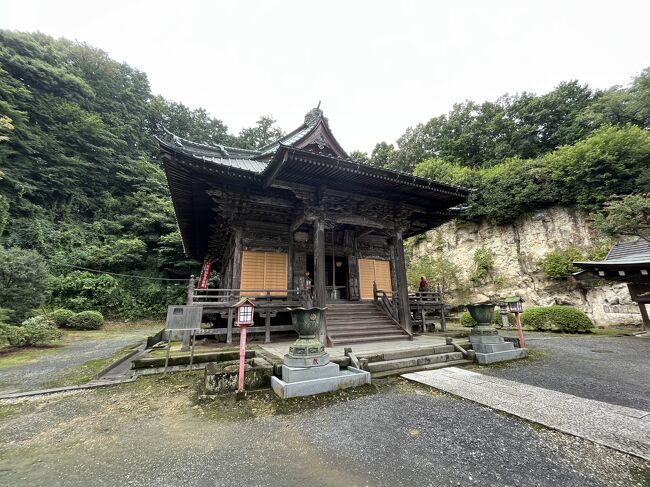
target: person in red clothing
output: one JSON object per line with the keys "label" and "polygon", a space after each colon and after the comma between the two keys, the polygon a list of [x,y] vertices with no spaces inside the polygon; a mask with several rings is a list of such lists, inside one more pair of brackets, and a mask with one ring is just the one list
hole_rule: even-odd
{"label": "person in red clothing", "polygon": [[419,285],[419,292],[428,292],[429,290],[429,283],[425,276],[422,276]]}

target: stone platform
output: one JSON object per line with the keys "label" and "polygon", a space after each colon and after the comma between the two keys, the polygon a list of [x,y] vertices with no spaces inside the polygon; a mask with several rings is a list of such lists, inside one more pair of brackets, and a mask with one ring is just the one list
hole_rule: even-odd
{"label": "stone platform", "polygon": [[528,349],[524,348],[514,348],[514,343],[506,341],[495,332],[487,335],[483,334],[470,335],[469,339],[475,354],[476,359],[478,363],[483,365],[526,357],[528,354]]}
{"label": "stone platform", "polygon": [[275,376],[271,377],[271,387],[278,396],[283,399],[312,395],[371,383],[371,373],[351,367],[341,371],[338,364],[331,362],[326,364],[309,367],[292,367],[283,363],[282,370],[282,379]]}

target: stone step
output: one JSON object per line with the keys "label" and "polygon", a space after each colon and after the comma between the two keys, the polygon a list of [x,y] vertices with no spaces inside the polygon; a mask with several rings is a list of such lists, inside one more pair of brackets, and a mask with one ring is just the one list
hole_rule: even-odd
{"label": "stone step", "polygon": [[393,350],[369,354],[358,354],[358,358],[367,358],[371,362],[376,362],[390,360],[402,359],[425,356],[454,352],[455,350],[452,345],[441,345],[437,346],[425,347],[400,350]]}
{"label": "stone step", "polygon": [[329,336],[333,339],[349,336],[368,336],[366,335],[375,336],[389,334],[394,334],[400,330],[393,327],[394,328],[379,329],[371,331],[359,330],[344,330],[328,331]]}
{"label": "stone step", "polygon": [[331,314],[327,314],[327,320],[336,319],[361,318],[381,316],[385,317],[386,315],[384,313],[377,311],[372,311],[374,312],[347,313]]}
{"label": "stone step", "polygon": [[402,358],[377,362],[372,362],[368,364],[369,370],[372,373],[396,369],[420,367],[421,366],[458,360],[462,360],[463,356],[461,352],[451,352],[439,354]]}
{"label": "stone step", "polygon": [[410,337],[405,332],[401,334],[375,336],[367,336],[352,338],[348,337],[344,338],[341,338],[337,340],[330,338],[331,341],[334,346],[372,342],[389,340],[404,339],[409,339]]}
{"label": "stone step", "polygon": [[393,375],[400,375],[406,373],[415,372],[425,370],[431,370],[456,366],[456,367],[474,363],[473,361],[466,359],[462,359],[460,360],[453,360],[445,362],[431,364],[427,365],[394,369],[373,373],[372,374],[373,379],[385,377]]}
{"label": "stone step", "polygon": [[365,318],[361,320],[327,320],[327,326],[334,325],[352,326],[359,325],[370,325],[374,323],[395,323],[390,319],[383,316],[378,317],[370,318]]}
{"label": "stone step", "polygon": [[328,333],[340,331],[357,331],[366,333],[370,333],[376,329],[380,330],[389,329],[399,329],[396,324],[390,323],[379,323],[377,324],[368,325],[360,326],[350,326],[344,325],[330,326],[329,325],[327,329]]}

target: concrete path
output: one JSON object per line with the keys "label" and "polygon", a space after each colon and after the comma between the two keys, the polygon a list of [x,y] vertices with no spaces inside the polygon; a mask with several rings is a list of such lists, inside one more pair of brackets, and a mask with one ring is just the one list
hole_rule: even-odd
{"label": "concrete path", "polygon": [[444,369],[403,374],[404,378],[428,385],[441,390],[504,412],[541,424],[550,428],[577,436],[645,459],[650,461],[650,412],[583,398],[568,394],[482,374],[454,367]]}

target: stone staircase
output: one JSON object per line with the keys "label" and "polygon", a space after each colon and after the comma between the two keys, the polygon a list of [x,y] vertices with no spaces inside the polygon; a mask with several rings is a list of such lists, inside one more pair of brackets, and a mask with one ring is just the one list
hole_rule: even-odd
{"label": "stone staircase", "polygon": [[398,339],[410,339],[410,335],[384,313],[373,303],[336,303],[329,304],[326,316],[328,340],[332,346]]}
{"label": "stone staircase", "polygon": [[[357,355],[359,360],[364,359],[368,360],[367,370],[371,373],[372,378],[377,378],[424,370],[429,370],[453,366],[461,366],[473,362],[464,358],[462,353],[456,350],[453,345],[441,345],[439,346],[414,348],[368,354],[361,353]],[[467,349],[469,344],[459,344]]]}

